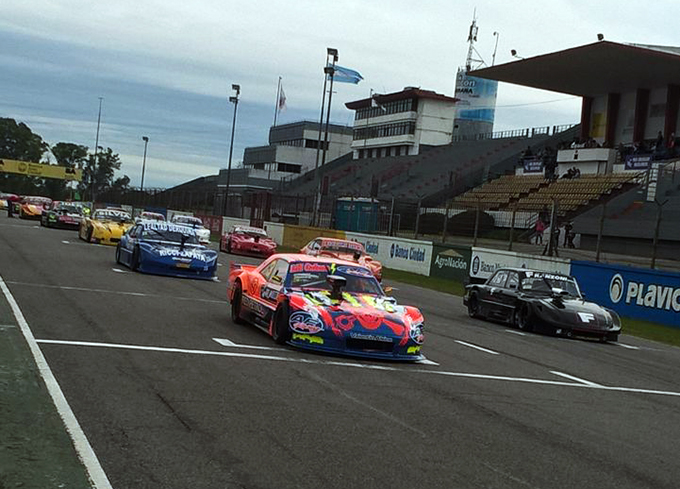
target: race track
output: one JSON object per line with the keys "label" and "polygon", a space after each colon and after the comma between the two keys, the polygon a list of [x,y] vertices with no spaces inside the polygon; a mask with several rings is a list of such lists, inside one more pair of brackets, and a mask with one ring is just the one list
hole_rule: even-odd
{"label": "race track", "polygon": [[257,328],[232,324],[225,295],[229,262],[254,263],[258,260],[220,254],[219,283],[136,274],[115,264],[113,248],[79,242],[76,232],[39,228],[38,223],[0,218],[0,274],[20,308],[112,486],[117,489],[140,488],[473,488],[676,488],[680,479],[680,349],[622,335],[620,345],[525,334],[502,325],[469,319],[459,297],[392,282],[399,302],[419,306],[425,317],[427,340],[423,350],[430,364],[407,364],[359,361],[280,348]]}

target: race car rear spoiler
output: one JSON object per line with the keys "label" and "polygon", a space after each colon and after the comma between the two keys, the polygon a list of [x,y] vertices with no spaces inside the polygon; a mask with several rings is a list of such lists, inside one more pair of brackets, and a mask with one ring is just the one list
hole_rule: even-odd
{"label": "race car rear spoiler", "polygon": [[243,270],[253,270],[258,267],[257,266],[253,265],[242,264],[238,264],[231,262],[229,268],[230,273],[234,271]]}

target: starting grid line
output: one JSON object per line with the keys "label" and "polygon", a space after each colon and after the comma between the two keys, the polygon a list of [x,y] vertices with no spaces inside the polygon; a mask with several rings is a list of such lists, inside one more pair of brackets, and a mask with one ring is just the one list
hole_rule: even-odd
{"label": "starting grid line", "polygon": [[431,375],[440,375],[449,377],[543,385],[577,388],[616,392],[660,395],[680,398],[680,392],[601,385],[563,373],[552,372],[553,374],[574,380],[574,382],[557,381],[544,379],[468,373],[444,371],[432,369],[410,369],[383,365],[365,364],[353,362],[290,357],[264,354],[190,349],[123,344],[77,341],[39,339],[35,341],[40,344],[45,344],[75,346],[172,353],[208,356],[215,356],[283,362],[360,368],[371,370],[387,371]]}

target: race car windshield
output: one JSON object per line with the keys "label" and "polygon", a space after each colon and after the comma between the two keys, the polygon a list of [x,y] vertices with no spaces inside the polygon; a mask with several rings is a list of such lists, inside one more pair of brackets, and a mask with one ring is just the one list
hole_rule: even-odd
{"label": "race car windshield", "polygon": [[266,232],[263,230],[255,228],[236,228],[234,232],[238,234],[244,234],[251,237],[255,238],[256,237],[262,238],[266,238],[267,236]]}
{"label": "race car windshield", "polygon": [[145,227],[142,233],[142,237],[145,239],[155,241],[161,241],[175,243],[179,245],[183,244],[198,244],[198,240],[195,235],[167,229],[157,229]]}
{"label": "race car windshield", "polygon": [[83,210],[79,207],[71,205],[61,205],[55,209],[57,211],[70,214],[77,214],[81,215]]}
{"label": "race car windshield", "polygon": [[577,297],[581,297],[577,286],[574,280],[568,277],[553,275],[549,276],[537,275],[538,276],[527,277],[522,280],[521,286],[522,290],[533,293],[551,295],[553,288],[561,289],[567,291],[570,296]]}
{"label": "race car windshield", "polygon": [[334,244],[330,246],[326,246],[322,245],[321,250],[327,252],[340,254],[353,255],[356,253],[363,255],[363,251],[359,249],[348,244],[342,243],[337,243],[339,244]]}
{"label": "race car windshield", "polygon": [[174,222],[180,224],[186,224],[191,225],[202,226],[202,221],[198,218],[190,216],[178,216],[174,218]]}
{"label": "race car windshield", "polygon": [[125,212],[117,211],[106,210],[104,211],[96,211],[92,219],[105,221],[124,222],[132,222],[131,215]]}
{"label": "race car windshield", "polygon": [[362,267],[340,266],[322,263],[305,262],[303,263],[294,263],[290,265],[289,272],[287,279],[287,286],[291,288],[305,291],[314,290],[326,290],[330,291],[331,287],[327,280],[328,275],[339,275],[345,278],[347,283],[343,290],[344,292],[377,295],[385,295],[371,272]]}

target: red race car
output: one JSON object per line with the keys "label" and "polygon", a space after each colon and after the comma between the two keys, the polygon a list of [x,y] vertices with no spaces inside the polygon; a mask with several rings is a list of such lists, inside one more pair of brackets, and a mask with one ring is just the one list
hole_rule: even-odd
{"label": "red race car", "polygon": [[399,305],[394,298],[388,296],[369,269],[353,262],[323,257],[312,257],[300,254],[275,254],[258,266],[232,264],[229,277],[228,296],[231,306],[232,320],[237,323],[251,323],[265,331],[279,344],[286,343],[297,347],[356,356],[409,361],[424,360],[421,349],[424,339],[422,314],[416,307]]}
{"label": "red race car", "polygon": [[313,256],[323,256],[356,262],[370,269],[378,281],[382,281],[382,263],[367,254],[362,244],[354,241],[330,238],[319,237],[309,242],[306,246],[301,249],[301,253]]}
{"label": "red race car", "polygon": [[276,253],[277,243],[268,237],[264,229],[246,226],[241,226],[237,225],[232,227],[227,234],[223,235],[220,241],[220,250],[228,253],[268,257]]}

